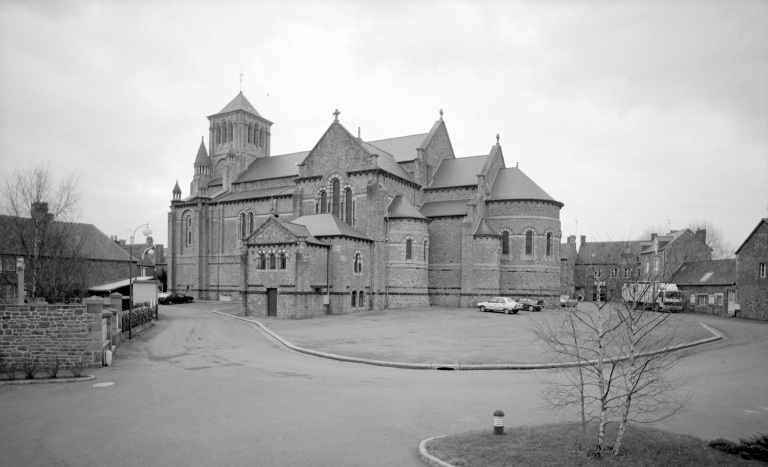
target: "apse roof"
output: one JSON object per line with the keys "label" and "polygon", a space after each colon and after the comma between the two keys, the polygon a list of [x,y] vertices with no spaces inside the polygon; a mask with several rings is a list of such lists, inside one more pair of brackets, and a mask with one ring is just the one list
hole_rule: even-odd
{"label": "apse roof", "polygon": [[401,195],[397,195],[393,199],[388,207],[389,219],[405,218],[409,218],[425,220],[430,220],[423,215],[405,198]]}
{"label": "apse roof", "polygon": [[563,205],[554,199],[542,189],[518,168],[505,168],[498,171],[491,190],[492,192],[489,200],[530,200],[549,201]]}
{"label": "apse roof", "polygon": [[432,178],[432,182],[427,188],[431,189],[477,185],[477,175],[482,173],[482,170],[488,158],[487,154],[479,156],[464,157],[453,159],[443,159],[438,166]]}

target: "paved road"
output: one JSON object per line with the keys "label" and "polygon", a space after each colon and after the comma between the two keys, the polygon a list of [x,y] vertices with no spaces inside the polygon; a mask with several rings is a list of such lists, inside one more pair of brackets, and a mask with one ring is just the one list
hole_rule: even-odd
{"label": "paved road", "polygon": [[[504,409],[508,426],[556,421],[549,411],[539,408],[536,372],[457,372],[402,370],[325,360],[288,351],[250,325],[209,313],[201,305],[162,307],[158,326],[122,347],[112,367],[93,370],[98,382],[114,381],[113,387],[93,388],[90,383],[24,386],[0,386],[0,456],[3,465],[46,466],[167,466],[255,465],[286,466],[422,466],[416,450],[420,439],[447,433],[490,428],[494,409]],[[685,370],[707,375],[698,379],[695,409],[669,422],[670,429],[707,438],[747,436],[767,429],[768,414],[767,325],[710,318],[707,322],[724,331],[730,338],[684,360]]]}

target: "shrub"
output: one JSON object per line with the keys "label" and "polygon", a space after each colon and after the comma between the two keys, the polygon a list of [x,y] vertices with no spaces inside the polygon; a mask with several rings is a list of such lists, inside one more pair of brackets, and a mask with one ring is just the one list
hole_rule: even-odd
{"label": "shrub", "polygon": [[21,367],[26,379],[33,379],[35,375],[39,370],[39,361],[31,355],[27,355],[22,362],[22,366]]}
{"label": "shrub", "polygon": [[725,453],[732,454],[736,455],[740,453],[740,448],[738,444],[726,439],[720,438],[719,439],[713,440],[708,443],[709,447]]}
{"label": "shrub", "polygon": [[751,438],[740,440],[740,453],[742,458],[760,461],[761,462],[768,463],[768,435],[760,433],[757,435]]}
{"label": "shrub", "polygon": [[69,370],[72,372],[73,376],[77,378],[81,377],[82,373],[88,365],[88,362],[85,355],[81,355],[76,357],[69,366]]}
{"label": "shrub", "polygon": [[56,378],[61,366],[61,362],[60,358],[57,353],[44,367],[45,372],[49,375],[50,378],[54,379]]}
{"label": "shrub", "polygon": [[3,363],[1,364],[0,365],[0,370],[7,376],[8,380],[15,380],[16,378],[16,373],[17,369],[15,365],[11,363]]}

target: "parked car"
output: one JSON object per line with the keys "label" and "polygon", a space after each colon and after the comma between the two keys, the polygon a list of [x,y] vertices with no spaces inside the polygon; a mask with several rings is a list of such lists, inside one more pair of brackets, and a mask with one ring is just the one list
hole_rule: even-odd
{"label": "parked car", "polygon": [[578,303],[578,300],[570,298],[568,295],[561,295],[560,298],[560,306],[563,307],[576,307]]}
{"label": "parked car", "polygon": [[528,311],[540,311],[544,306],[544,301],[541,299],[522,298],[517,301],[524,306],[522,307]]}
{"label": "parked car", "polygon": [[165,297],[159,296],[158,303],[166,305],[166,304],[183,303],[192,303],[194,299],[190,296],[185,295],[180,293],[168,293]]}
{"label": "parked car", "polygon": [[520,310],[523,309],[523,305],[508,297],[495,297],[486,301],[476,304],[481,312],[490,311],[501,311],[508,314],[510,313],[515,314]]}

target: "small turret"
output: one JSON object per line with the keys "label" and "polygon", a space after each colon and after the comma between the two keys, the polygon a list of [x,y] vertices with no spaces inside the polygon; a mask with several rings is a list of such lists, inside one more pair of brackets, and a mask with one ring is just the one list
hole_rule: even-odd
{"label": "small turret", "polygon": [[204,141],[204,137],[203,136],[194,163],[194,175],[190,187],[191,194],[205,195],[206,188],[212,177],[212,171],[211,160],[206,149]]}
{"label": "small turret", "polygon": [[174,188],[173,189],[173,196],[172,200],[175,201],[180,201],[181,199],[181,190],[177,180]]}

